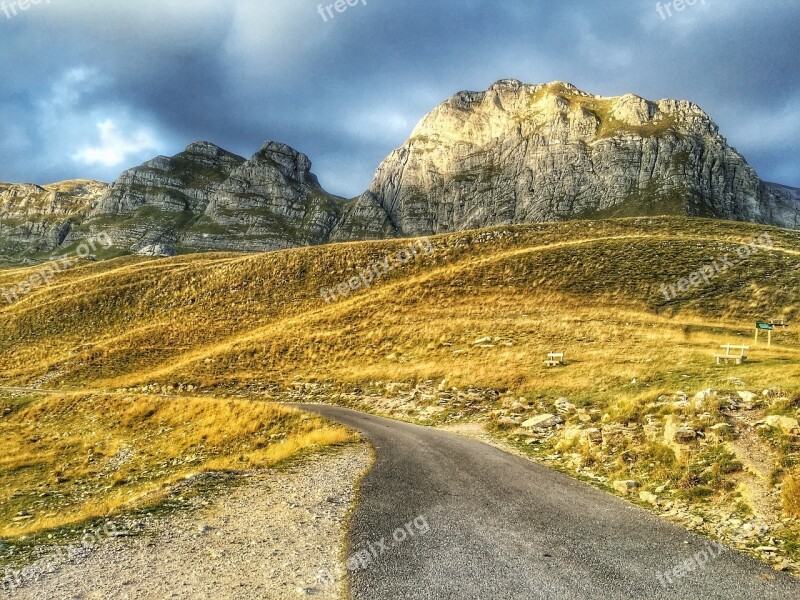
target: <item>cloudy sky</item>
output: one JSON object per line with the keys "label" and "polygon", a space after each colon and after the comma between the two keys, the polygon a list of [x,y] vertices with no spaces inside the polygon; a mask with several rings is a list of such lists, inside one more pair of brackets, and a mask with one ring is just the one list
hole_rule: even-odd
{"label": "cloudy sky", "polygon": [[800,0],[701,0],[679,12],[650,0],[362,0],[331,18],[319,0],[42,0],[21,10],[19,0],[0,3],[0,46],[3,60],[0,78],[0,181],[48,182],[81,177],[112,180],[123,170],[159,154],[173,155],[194,140],[208,140],[249,158],[266,139],[285,142],[310,156],[324,188],[351,197],[366,189],[379,162],[403,142],[422,116],[457,90],[482,90],[498,79],[515,78],[530,83],[566,80],[591,93],[616,96],[630,91],[651,99],[672,97],[694,100],[718,122],[722,132],[765,179],[800,186],[800,40]]}

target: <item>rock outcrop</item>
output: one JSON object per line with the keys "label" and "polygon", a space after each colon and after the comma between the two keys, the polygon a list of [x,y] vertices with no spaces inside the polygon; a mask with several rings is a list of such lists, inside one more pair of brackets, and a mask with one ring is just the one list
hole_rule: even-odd
{"label": "rock outcrop", "polygon": [[23,258],[28,257],[32,259],[53,251],[62,246],[74,228],[84,220],[92,208],[108,190],[108,184],[89,180],[75,180],[44,186],[28,184],[0,184],[0,254],[10,254]]}
{"label": "rock outcrop", "polygon": [[426,235],[501,225],[583,218],[674,214],[754,222],[793,229],[800,228],[800,189],[764,182],[738,152],[728,145],[709,116],[693,103],[673,100],[649,101],[634,95],[606,98],[588,94],[567,83],[531,85],[504,79],[483,92],[459,92],[422,119],[407,142],[382,162],[368,191],[350,202],[327,193],[312,173],[309,157],[283,144],[268,141],[249,161],[207,142],[196,142],[174,157],[160,156],[125,172],[111,185],[90,181],[65,182],[48,186],[0,184],[0,254],[40,259],[54,252],[67,252],[83,239],[103,233],[110,236],[115,246],[102,256],[203,251],[264,251],[336,241]]}
{"label": "rock outcrop", "polygon": [[525,85],[513,79],[496,82],[487,92],[459,92],[421,120],[408,141],[383,161],[369,190],[347,209],[345,219],[334,234],[334,238],[381,237],[387,234],[414,236],[509,224],[581,218],[675,214],[755,222],[796,229],[800,221],[800,190],[763,182],[740,154],[728,145],[709,116],[691,102],[671,100],[652,102],[631,94],[613,99],[590,95],[569,84]]}
{"label": "rock outcrop", "polygon": [[110,235],[116,245],[137,253],[143,249],[157,246],[182,251],[215,250],[248,251],[264,251],[325,242],[338,214],[337,209],[342,200],[325,192],[311,171],[311,163],[308,157],[283,144],[269,141],[248,161],[207,142],[197,142],[174,157],[158,157],[136,168],[125,172],[87,216],[83,229],[95,232],[101,228]]}

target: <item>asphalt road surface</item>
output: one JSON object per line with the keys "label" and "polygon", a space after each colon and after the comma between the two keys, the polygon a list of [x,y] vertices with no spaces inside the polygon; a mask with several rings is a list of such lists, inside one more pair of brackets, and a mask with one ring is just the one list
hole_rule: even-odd
{"label": "asphalt road surface", "polygon": [[[800,581],[660,519],[639,508],[571,478],[482,443],[455,435],[337,407],[318,405],[294,405],[323,415],[363,433],[376,449],[376,462],[364,479],[350,535],[348,567],[353,599],[551,599],[682,599],[791,600],[800,598]],[[674,571],[677,565],[686,565],[679,578]]]}

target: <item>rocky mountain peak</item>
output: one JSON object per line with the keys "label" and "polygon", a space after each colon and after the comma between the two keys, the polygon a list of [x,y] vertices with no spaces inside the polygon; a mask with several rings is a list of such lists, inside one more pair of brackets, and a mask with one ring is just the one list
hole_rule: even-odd
{"label": "rocky mountain peak", "polygon": [[761,181],[753,168],[721,136],[715,123],[697,104],[684,100],[649,100],[634,94],[606,97],[590,94],[565,81],[529,85],[514,79],[502,79],[483,91],[459,91],[422,118],[409,139],[379,166],[369,190],[349,203],[324,191],[314,175],[309,157],[285,144],[269,140],[248,160],[207,141],[195,141],[174,157],[159,156],[123,173],[111,186],[97,182],[63,182],[46,186],[0,183],[0,253],[37,255],[103,232],[111,237],[118,253],[223,250],[261,251],[334,241],[434,234],[500,225],[582,218],[676,214],[755,222],[800,229],[800,190]]}
{"label": "rocky mountain peak", "polygon": [[260,150],[252,157],[251,162],[269,164],[275,167],[288,179],[302,183],[318,186],[317,178],[311,173],[312,163],[308,156],[283,143],[272,141],[267,141],[262,146]]}
{"label": "rocky mountain peak", "polygon": [[[591,217],[679,214],[759,222],[797,228],[800,210],[793,193],[761,182],[752,167],[719,134],[718,127],[704,111],[691,102],[679,100],[652,101],[633,94],[607,98],[589,94],[568,83],[528,84],[505,78],[481,92],[466,91],[455,94],[421,120],[406,143],[391,154],[379,167],[372,185],[348,213],[358,224],[345,223],[341,231],[369,231],[374,238],[391,233],[412,236],[506,224]],[[371,230],[367,220],[375,222]]]}

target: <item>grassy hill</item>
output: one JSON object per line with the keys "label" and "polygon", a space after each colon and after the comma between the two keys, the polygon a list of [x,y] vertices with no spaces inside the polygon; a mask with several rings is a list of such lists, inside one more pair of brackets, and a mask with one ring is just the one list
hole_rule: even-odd
{"label": "grassy hill", "polygon": [[[769,521],[780,542],[779,556],[800,556],[800,530],[793,507],[800,446],[794,431],[763,425],[766,416],[797,418],[800,405],[800,353],[796,328],[776,330],[772,348],[752,348],[744,365],[717,365],[713,357],[725,343],[753,345],[754,322],[776,319],[793,323],[800,314],[800,234],[756,225],[674,217],[658,217],[504,227],[432,237],[432,248],[345,296],[327,301],[319,290],[332,290],[408,246],[409,240],[354,243],[254,255],[204,254],[158,260],[132,257],[76,264],[9,305],[0,297],[0,385],[41,387],[94,394],[231,395],[267,400],[310,399],[339,402],[428,423],[479,422],[520,449],[603,485],[632,478],[666,510],[716,510]],[[564,427],[530,431],[520,424],[539,413],[562,413]],[[728,256],[732,266],[679,292],[679,282]],[[0,292],[36,275],[37,268],[0,271]],[[566,352],[568,366],[551,369],[542,364],[548,352]],[[695,432],[695,441],[676,442],[670,434],[677,427]],[[723,537],[727,526],[709,513],[705,520]],[[664,297],[669,286],[675,286],[676,297]],[[696,401],[696,392],[715,389]],[[602,441],[586,440],[597,430]]]}
{"label": "grassy hill", "polygon": [[[694,382],[714,384],[720,371],[707,359],[717,343],[750,339],[753,322],[779,317],[790,321],[799,313],[800,234],[743,224],[675,218],[663,218],[521,226],[435,237],[433,254],[423,254],[344,299],[326,304],[319,289],[332,289],[408,244],[401,241],[357,243],[255,255],[205,254],[158,260],[129,257],[75,266],[10,305],[0,303],[0,381],[7,385],[27,385],[43,378],[57,388],[116,388],[148,383],[206,386],[332,378],[341,382],[448,377],[453,383],[525,390],[586,385],[592,396],[636,377],[666,384],[683,382],[682,374],[668,372],[685,363]],[[659,285],[670,285],[755,238],[768,231],[774,245],[702,285],[667,301]],[[745,369],[771,373],[765,382],[789,386],[797,374],[784,358],[798,338],[790,329],[779,351],[767,353]],[[563,349],[581,363],[586,382],[540,369],[542,352]],[[0,271],[0,291],[36,275],[38,268]],[[487,351],[473,348],[472,341],[486,335],[507,338],[514,344]]]}

